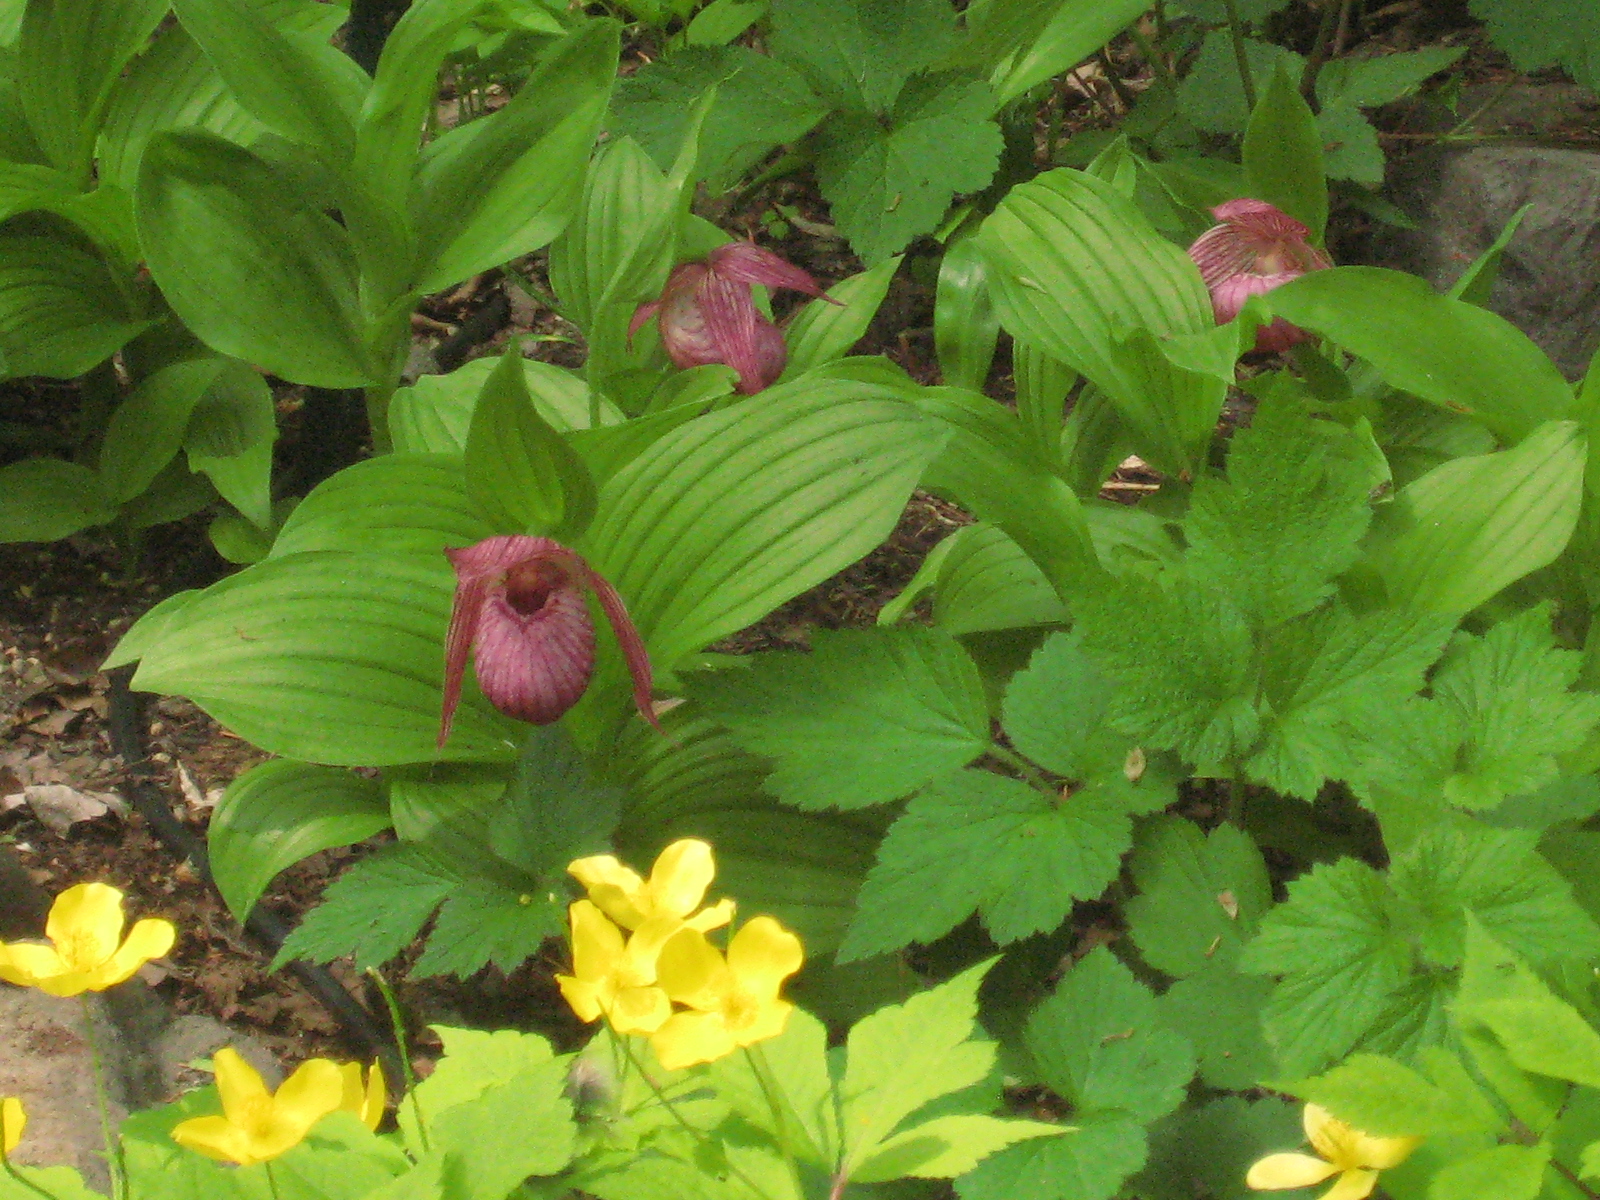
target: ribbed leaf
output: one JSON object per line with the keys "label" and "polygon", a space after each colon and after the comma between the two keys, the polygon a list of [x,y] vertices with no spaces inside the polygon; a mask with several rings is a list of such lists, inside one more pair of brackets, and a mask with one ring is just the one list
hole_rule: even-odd
{"label": "ribbed leaf", "polygon": [[1242,149],[1250,196],[1273,204],[1308,227],[1315,242],[1321,244],[1327,220],[1328,204],[1322,141],[1315,116],[1281,61],[1263,89],[1245,132]]}
{"label": "ribbed leaf", "polygon": [[976,235],[977,246],[988,261],[990,282],[1001,321],[1015,336],[1083,374],[1100,387],[1118,408],[1145,458],[1167,472],[1191,471],[1200,464],[1227,389],[1222,373],[1183,369],[1168,357],[1174,339],[1215,332],[1211,304],[1197,269],[1182,250],[1159,235],[1133,204],[1110,185],[1077,171],[1057,169],[1014,189]]}
{"label": "ribbed leaf", "polygon": [[280,759],[253,768],[230,784],[212,816],[207,833],[210,866],[222,897],[237,920],[244,921],[272,879],[281,871],[318,851],[361,841],[390,826],[388,807],[380,783],[348,771]]}
{"label": "ribbed leaf", "polygon": [[136,202],[139,235],[156,282],[186,325],[215,349],[296,382],[328,387],[362,387],[370,378],[357,296],[357,270],[348,235],[261,159],[233,143],[203,131],[165,132],[152,139],[144,156]]}
{"label": "ribbed leaf", "polygon": [[320,550],[437,555],[445,548],[471,545],[497,532],[491,523],[473,507],[466,493],[464,472],[459,455],[395,453],[354,465],[322,482],[289,516],[271,551],[274,558]]}
{"label": "ribbed leaf", "polygon": [[[147,642],[134,687],[187,696],[231,730],[275,754],[334,765],[390,765],[435,759],[443,665],[442,647],[454,581],[443,556],[317,552],[271,559],[216,584],[168,615],[160,637]],[[500,760],[514,758],[518,731],[469,687],[456,718],[450,756],[464,760]]]}
{"label": "ribbed leaf", "polygon": [[184,434],[196,406],[222,370],[226,360],[210,357],[172,364],[145,379],[113,412],[101,446],[100,463],[101,482],[115,503],[127,502],[144,491],[183,445]]}
{"label": "ribbed leaf", "polygon": [[988,288],[986,264],[970,237],[950,244],[942,258],[938,277],[934,323],[936,348],[944,383],[981,391],[986,384],[997,346],[999,323]]}
{"label": "ribbed leaf", "polygon": [[152,323],[138,318],[128,286],[103,259],[63,240],[49,236],[0,235],[0,377],[42,375],[57,378],[75,378],[111,355]]}
{"label": "ribbed leaf", "polygon": [[1110,40],[1150,6],[1142,0],[995,0],[984,8],[982,23],[968,20],[975,36],[968,54],[994,69],[992,79],[998,106],[1003,106],[1041,82],[1072,68]]}
{"label": "ribbed leaf", "polygon": [[819,365],[847,355],[865,333],[883,300],[901,260],[900,256],[894,256],[864,272],[850,277],[827,289],[828,294],[836,304],[820,297],[807,302],[787,325],[785,337],[789,350],[789,360],[782,379],[791,379]]}
{"label": "ribbed leaf", "polygon": [[876,389],[861,384],[808,382],[767,391],[760,399],[693,421],[656,442],[606,485],[584,552],[624,597],[659,669],[669,669],[685,655],[745,626],[859,558],[887,537],[943,435],[938,425],[899,400],[870,398]]}
{"label": "ribbed leaf", "polygon": [[0,543],[46,541],[60,539],[92,525],[110,522],[117,514],[116,506],[101,486],[97,475],[83,466],[55,458],[31,458],[0,467]]}
{"label": "ribbed leaf", "polygon": [[1451,411],[1473,413],[1507,442],[1519,439],[1542,422],[1569,417],[1573,401],[1572,391],[1548,357],[1512,324],[1485,309],[1435,293],[1424,280],[1401,272],[1371,267],[1348,267],[1312,272],[1270,293],[1266,301],[1273,313],[1324,336],[1371,363],[1391,385]]}

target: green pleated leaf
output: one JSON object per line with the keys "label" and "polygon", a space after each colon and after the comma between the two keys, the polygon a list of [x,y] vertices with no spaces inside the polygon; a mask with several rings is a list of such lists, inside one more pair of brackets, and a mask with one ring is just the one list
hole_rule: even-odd
{"label": "green pleated leaf", "polygon": [[[472,417],[485,382],[497,363],[494,359],[481,357],[446,375],[423,375],[412,386],[397,389],[389,405],[389,429],[396,451],[460,454],[464,451]],[[590,390],[574,372],[527,358],[522,362],[527,388],[541,417],[560,432],[589,427]],[[606,425],[624,420],[622,414],[608,401],[602,401],[601,424]]]}
{"label": "green pleated leaf", "polygon": [[606,485],[583,550],[622,595],[659,669],[669,669],[685,655],[743,627],[864,555],[887,537],[943,435],[937,425],[900,400],[870,398],[875,389],[860,384],[808,382],[769,390],[759,399],[691,422],[656,442]]}
{"label": "green pleated leaf", "polygon": [[349,236],[257,155],[210,133],[188,131],[161,133],[151,140],[143,160],[136,203],[139,234],[151,271],[169,303],[188,326],[211,347],[295,382],[336,388],[364,386],[370,379],[357,294],[357,271]]}
{"label": "green pleated leaf", "polygon": [[1269,202],[1309,227],[1316,243],[1321,244],[1328,216],[1328,200],[1323,159],[1323,147],[1315,116],[1283,63],[1279,62],[1264,86],[1245,132],[1241,150],[1251,197]]}
{"label": "green pleated leaf", "polygon": [[[233,731],[274,754],[333,765],[385,765],[434,760],[443,670],[443,645],[454,581],[445,559],[429,555],[315,552],[270,559],[214,585],[169,616],[159,637],[146,642],[134,687],[187,696]],[[518,728],[494,712],[473,688],[467,689],[457,716],[449,754],[459,760],[504,760],[515,756]]]}
{"label": "green pleated leaf", "polygon": [[180,449],[193,411],[226,363],[220,358],[205,358],[172,364],[145,379],[113,412],[101,446],[100,467],[101,481],[114,501],[120,504],[142,493]]}
{"label": "green pleated leaf", "polygon": [[847,278],[827,289],[827,294],[836,304],[820,297],[807,302],[790,321],[785,331],[790,360],[781,379],[788,380],[824,363],[846,356],[865,333],[883,300],[901,261],[900,256],[894,256],[864,272]]}
{"label": "green pleated leaf", "polygon": [[438,290],[549,243],[567,223],[578,205],[590,152],[609,98],[616,67],[618,28],[613,22],[593,21],[546,60],[504,109],[439,136],[423,154],[417,171],[413,214],[425,260],[418,264],[416,287],[423,292]]}
{"label": "green pleated leaf", "polygon": [[1067,610],[1043,573],[1010,537],[993,526],[981,524],[957,531],[946,541],[952,544],[938,571],[934,586],[933,608],[935,625],[953,635],[1066,623]]}
{"label": "green pleated leaf", "polygon": [[436,555],[441,564],[443,548],[468,546],[496,533],[495,528],[468,499],[460,456],[443,454],[395,453],[357,464],[325,480],[303,500],[285,522],[271,551],[274,558],[320,550]]}
{"label": "green pleated leaf", "polygon": [[964,238],[950,245],[942,258],[938,277],[934,321],[936,348],[944,383],[980,391],[984,388],[995,353],[999,328],[988,286],[986,265],[971,238]]}
{"label": "green pleated leaf", "polygon": [[984,6],[980,21],[969,10],[968,25],[972,40],[963,55],[991,70],[998,105],[1004,105],[1045,80],[1072,68],[1106,43],[1150,6],[1135,0],[1012,0]]}
{"label": "green pleated leaf", "polygon": [[1456,615],[1471,611],[1517,580],[1553,561],[1565,548],[1577,523],[1582,502],[1587,439],[1576,421],[1551,421],[1541,426],[1510,450],[1456,459],[1436,468],[1400,491],[1384,516],[1364,565],[1380,575],[1392,601],[1422,611]]}
{"label": "green pleated leaf", "polygon": [[112,521],[118,513],[115,504],[102,487],[98,476],[83,466],[56,458],[32,458],[0,467],[0,543],[58,540],[87,527]]}
{"label": "green pleated leaf", "polygon": [[1015,336],[1085,375],[1107,394],[1127,424],[1141,456],[1167,472],[1193,471],[1201,462],[1226,391],[1226,377],[1175,365],[1173,340],[1216,333],[1211,304],[1197,269],[1182,250],[1160,236],[1132,203],[1106,183],[1076,170],[1055,170],[1012,190],[975,237],[988,263],[991,288],[1001,321]]}
{"label": "green pleated leaf", "polygon": [[273,522],[271,488],[273,445],[277,436],[275,403],[269,388],[259,372],[247,364],[230,359],[195,407],[185,434],[185,448],[190,469],[208,476],[220,494],[262,531],[270,530]]}
{"label": "green pleated leaf", "polygon": [[72,379],[100,363],[153,323],[142,319],[131,293],[131,282],[123,278],[99,256],[61,238],[17,234],[0,236],[0,377],[43,376]]}
{"label": "green pleated leaf", "polygon": [[167,12],[168,0],[29,0],[23,17],[17,48],[17,88],[21,106],[36,141],[52,163],[83,186],[88,185],[97,135],[112,91],[125,65],[141,48]]}
{"label": "green pleated leaf", "polygon": [[389,811],[379,782],[347,771],[281,759],[258,765],[231,783],[211,816],[206,836],[211,869],[222,897],[237,920],[243,923],[273,878],[282,870],[319,851],[363,840],[389,827]]}
{"label": "green pleated leaf", "polygon": [[1506,441],[1519,440],[1541,422],[1566,418],[1573,408],[1572,390],[1543,351],[1503,318],[1474,305],[1438,294],[1422,278],[1376,267],[1343,267],[1312,272],[1272,292],[1266,302],[1274,314],[1321,334],[1372,364],[1389,384],[1454,412],[1473,414]]}

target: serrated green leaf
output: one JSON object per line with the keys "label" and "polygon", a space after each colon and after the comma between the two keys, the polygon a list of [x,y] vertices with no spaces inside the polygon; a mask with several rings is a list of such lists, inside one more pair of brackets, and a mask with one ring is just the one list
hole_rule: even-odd
{"label": "serrated green leaf", "polygon": [[1332,580],[1354,562],[1371,516],[1367,481],[1355,438],[1326,428],[1287,403],[1264,403],[1258,408],[1250,428],[1234,435],[1228,457],[1226,481],[1212,476],[1198,481],[1183,526],[1189,549],[1184,561],[1191,577],[1229,594],[1240,609],[1267,628],[1309,611],[1333,591]]}
{"label": "serrated green leaf", "polygon": [[912,238],[934,231],[956,194],[980,191],[992,179],[1004,145],[1000,129],[989,116],[995,104],[986,82],[958,72],[917,76],[907,85],[886,122],[872,113],[838,113],[818,132],[815,151],[819,184],[839,228],[869,267],[902,250]]}
{"label": "serrated green leaf", "polygon": [[1464,47],[1430,46],[1415,51],[1373,55],[1368,57],[1342,56],[1326,63],[1317,77],[1317,95],[1324,106],[1341,103],[1363,107],[1383,105],[1400,98],[1434,75],[1454,64],[1465,52]]}
{"label": "serrated green leaf", "polygon": [[473,1099],[453,1105],[428,1119],[427,1132],[431,1155],[450,1155],[455,1162],[448,1193],[453,1200],[501,1200],[530,1175],[555,1175],[570,1163],[577,1147],[577,1127],[573,1120],[571,1103],[566,1094],[566,1062],[553,1060],[527,1067]]}
{"label": "serrated green leaf", "polygon": [[507,975],[536,954],[546,939],[560,934],[566,926],[568,896],[563,891],[519,892],[489,880],[471,878],[455,888],[443,900],[423,953],[409,972],[412,976],[453,975],[465,981],[491,962]]}
{"label": "serrated green leaf", "polygon": [[[1014,747],[1036,763],[1069,780],[1110,779],[1124,771],[1130,751],[1135,748],[1131,738],[1105,725],[1115,691],[1086,656],[1079,633],[1053,633],[1034,654],[1026,668],[1013,676],[1004,696],[1003,723]],[[1165,807],[1159,801],[1150,807]]]}
{"label": "serrated green leaf", "polygon": [[1533,1200],[1542,1193],[1546,1168],[1551,1158],[1551,1146],[1542,1142],[1536,1145],[1504,1145],[1492,1147],[1446,1165],[1433,1177],[1428,1190],[1429,1200]]}
{"label": "serrated green leaf", "polygon": [[1135,1182],[1136,1194],[1146,1200],[1193,1200],[1202,1195],[1217,1200],[1242,1200],[1260,1195],[1245,1184],[1249,1166],[1270,1152],[1280,1152],[1300,1144],[1304,1138],[1298,1106],[1292,1106],[1272,1097],[1253,1101],[1239,1097],[1227,1097],[1184,1107],[1151,1128],[1151,1162]]}
{"label": "serrated green leaf", "polygon": [[533,728],[528,735],[514,775],[490,820],[487,845],[501,858],[538,878],[563,875],[567,864],[577,858],[605,852],[620,817],[622,790],[599,783],[564,727],[558,724]]}
{"label": "serrated green leaf", "polygon": [[681,148],[693,102],[715,85],[717,97],[701,129],[696,171],[713,191],[725,191],[774,147],[800,138],[827,113],[798,72],[780,59],[759,54],[743,46],[688,46],[645,66],[619,82],[610,113],[615,133],[633,137],[654,159],[663,171],[670,170]]}
{"label": "serrated green leaf", "polygon": [[361,841],[389,827],[389,808],[378,783],[348,771],[279,759],[252,768],[231,783],[213,812],[206,834],[210,865],[220,893],[236,919],[243,923],[274,875],[318,851]]}
{"label": "serrated green leaf", "polygon": [[977,989],[994,960],[990,960],[904,1002],[880,1010],[856,1024],[848,1037],[846,1064],[838,1092],[844,1143],[839,1175],[849,1179],[906,1117],[939,1098],[971,1087],[986,1077],[995,1063],[995,1044],[976,1038]]}
{"label": "serrated green leaf", "polygon": [[749,670],[706,674],[692,682],[691,695],[729,729],[743,748],[777,761],[768,785],[783,801],[803,809],[857,808],[902,798],[932,779],[972,762],[990,746],[988,716],[980,677],[965,650],[954,639],[931,630],[910,629],[817,632],[810,655],[775,653],[759,656]]}
{"label": "serrated green leaf", "polygon": [[1376,127],[1354,106],[1342,103],[1325,105],[1317,117],[1316,130],[1325,153],[1325,168],[1328,178],[1352,181],[1370,189],[1379,188],[1385,180],[1386,158]]}
{"label": "serrated green leaf", "polygon": [[54,458],[30,458],[0,467],[0,543],[57,541],[92,525],[108,523],[116,518],[118,509],[102,487],[97,474],[76,463]]}
{"label": "serrated green leaf", "polygon": [[1130,932],[1143,958],[1153,967],[1180,978],[1199,973],[1215,963],[1231,964],[1241,946],[1254,935],[1259,920],[1272,906],[1271,886],[1261,854],[1248,834],[1230,825],[1220,825],[1208,835],[1187,819],[1162,816],[1143,824],[1130,868],[1140,892],[1125,908]]}
{"label": "serrated green leaf", "polygon": [[970,769],[936,781],[910,802],[879,847],[878,860],[861,888],[857,914],[838,957],[844,962],[937,938],[978,909],[991,936],[1001,945],[1058,926],[1077,900],[1096,897],[1116,875],[1132,834],[1129,813],[1149,798],[1124,782],[1087,788],[1057,801],[1020,781]]}
{"label": "serrated green leaf", "polygon": [[1273,988],[1270,981],[1240,974],[1229,961],[1215,961],[1173,985],[1156,1000],[1161,1021],[1196,1047],[1201,1080],[1211,1087],[1230,1091],[1248,1091],[1275,1077],[1278,1065],[1262,1029],[1262,1012]]}
{"label": "serrated green leaf", "polygon": [[771,49],[776,56],[798,68],[820,95],[835,108],[860,109],[881,113],[890,110],[907,79],[938,61],[952,47],[956,36],[954,12],[944,0],[774,0],[771,11]]}
{"label": "serrated green leaf", "polygon": [[459,877],[444,870],[433,858],[411,846],[393,846],[357,863],[330,885],[318,906],[310,911],[285,941],[274,960],[273,969],[299,958],[323,962],[351,955],[358,970],[381,966],[411,942],[431,914],[459,883]]}
{"label": "serrated green leaf", "polygon": [[1111,1200],[1125,1180],[1144,1165],[1146,1153],[1145,1135],[1140,1123],[1120,1114],[1086,1120],[1058,1137],[1028,1141],[991,1156],[955,1183],[961,1200],[1087,1200]]}
{"label": "serrated green leaf", "polygon": [[402,1104],[395,1115],[409,1151],[419,1157],[424,1143],[418,1129],[417,1114],[418,1107],[429,1118],[482,1096],[488,1089],[505,1083],[528,1070],[550,1061],[554,1055],[548,1042],[538,1035],[511,1030],[489,1031],[434,1025],[429,1027],[441,1040],[445,1051],[431,1074],[417,1085],[415,1094],[418,1105]]}
{"label": "serrated green leaf", "polygon": [[1381,1137],[1426,1137],[1443,1133],[1498,1132],[1498,1127],[1479,1128],[1480,1115],[1416,1070],[1392,1059],[1370,1054],[1356,1054],[1320,1077],[1296,1083],[1293,1093],[1323,1107],[1342,1120],[1371,1135]]}
{"label": "serrated green leaf", "polygon": [[1518,70],[1527,72],[1560,63],[1580,82],[1594,90],[1600,90],[1600,14],[1584,0],[1551,0],[1532,6],[1513,0],[1471,0],[1471,12],[1485,22],[1495,43],[1509,54]]}
{"label": "serrated green leaf", "polygon": [[1402,926],[1395,920],[1386,881],[1376,872],[1356,859],[1318,866],[1289,885],[1289,899],[1264,916],[1258,936],[1240,953],[1239,968],[1250,973],[1282,976],[1265,1011],[1265,1028],[1284,1069],[1298,1074],[1319,1070],[1351,1050],[1383,1015],[1411,977],[1413,953]]}
{"label": "serrated green leaf", "polygon": [[978,1114],[950,1114],[908,1128],[889,1137],[853,1172],[852,1179],[858,1183],[886,1182],[904,1177],[927,1178],[952,1178],[972,1170],[978,1163],[1000,1150],[1022,1141],[1059,1136],[1069,1131],[1061,1126],[1026,1120],[1009,1120]]}
{"label": "serrated green leaf", "polygon": [[[1236,134],[1244,132],[1251,114],[1240,77],[1234,46],[1228,30],[1216,28],[1207,35],[1199,53],[1178,91],[1179,111],[1194,126],[1207,132]],[[1291,79],[1299,79],[1306,60],[1301,56],[1276,44],[1245,37],[1244,42],[1250,70],[1259,93],[1281,64]]]}

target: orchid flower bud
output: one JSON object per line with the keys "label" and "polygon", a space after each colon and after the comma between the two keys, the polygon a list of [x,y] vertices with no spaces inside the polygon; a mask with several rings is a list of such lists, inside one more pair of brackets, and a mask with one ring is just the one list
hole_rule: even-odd
{"label": "orchid flower bud", "polygon": [[579,700],[588,686],[595,662],[595,634],[585,597],[592,590],[614,631],[633,679],[635,706],[653,725],[657,724],[651,705],[651,668],[644,645],[618,593],[576,553],[549,538],[501,534],[465,548],[444,550],[458,576],[447,640],[444,691],[438,745],[442,747],[448,737],[461,691],[469,648],[473,656],[478,683],[486,698],[502,713],[533,724],[552,724]]}
{"label": "orchid flower bud", "polygon": [[653,316],[659,315],[661,340],[673,364],[681,369],[711,364],[726,364],[737,372],[739,392],[753,395],[776,381],[787,363],[787,348],[781,332],[753,303],[752,284],[786,288],[829,300],[809,274],[770,251],[748,242],[735,242],[715,248],[703,262],[685,263],[672,270],[659,300],[639,306],[629,326],[630,338]]}
{"label": "orchid flower bud", "polygon": [[[1245,198],[1229,201],[1211,210],[1220,223],[1207,231],[1190,246],[1188,253],[1199,269],[1211,297],[1218,325],[1233,321],[1251,296],[1262,294],[1314,270],[1333,266],[1327,254],[1309,244],[1310,229],[1265,201]],[[1280,317],[1258,331],[1255,350],[1280,352],[1311,336]]]}

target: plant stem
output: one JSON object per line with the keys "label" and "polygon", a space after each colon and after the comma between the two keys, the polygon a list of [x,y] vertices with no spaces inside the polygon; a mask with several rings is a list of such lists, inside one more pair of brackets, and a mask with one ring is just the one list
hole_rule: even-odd
{"label": "plant stem", "polygon": [[1102,47],[1097,53],[1104,75],[1124,114],[1131,110],[1136,100],[1135,96],[1127,90],[1118,73],[1106,47]]}
{"label": "plant stem", "polygon": [[1030,785],[1056,799],[1060,799],[1060,789],[1051,784],[1034,764],[1008,747],[996,743],[990,746],[988,753],[994,758],[1019,772]]}
{"label": "plant stem", "polygon": [[1571,1168],[1552,1157],[1550,1161],[1551,1166],[1576,1189],[1591,1200],[1600,1200],[1600,1193],[1584,1183]]}
{"label": "plant stem", "polygon": [[83,992],[81,1000],[86,1041],[90,1049],[97,1108],[104,1142],[107,1165],[111,1180],[113,1200],[126,1200],[126,1179],[120,1146],[112,1127],[105,1084],[102,1055],[95,1029],[89,994]]}
{"label": "plant stem", "polygon": [[393,445],[389,429],[388,412],[395,387],[384,385],[376,385],[365,388],[366,408],[374,454],[385,454],[392,451]]}
{"label": "plant stem", "polygon": [[799,1167],[795,1154],[793,1137],[781,1090],[761,1047],[756,1045],[745,1047],[745,1054],[766,1099],[774,1120],[775,1130],[784,1159],[789,1168],[797,1197],[804,1193]]}
{"label": "plant stem", "polygon": [[277,1187],[272,1165],[270,1161],[265,1161],[263,1165],[269,1193],[273,1200],[277,1200],[280,1194]]}
{"label": "plant stem", "polygon": [[1128,29],[1129,36],[1142,56],[1150,66],[1153,72],[1165,82],[1172,82],[1172,69],[1164,54],[1158,51],[1155,46],[1140,28],[1137,22]]}
{"label": "plant stem", "polygon": [[1247,107],[1253,112],[1256,106],[1257,96],[1248,57],[1242,22],[1238,15],[1236,0],[1223,0],[1227,11],[1229,29]]}
{"label": "plant stem", "polygon": [[0,1152],[0,1168],[3,1168],[4,1174],[19,1186],[47,1200],[59,1200],[56,1196],[39,1185],[23,1177],[7,1156]]}
{"label": "plant stem", "polygon": [[1316,97],[1316,85],[1321,71],[1331,57],[1333,42],[1340,20],[1340,10],[1348,7],[1352,0],[1323,0],[1323,11],[1312,53],[1306,64],[1300,83],[1301,94],[1315,112],[1319,108]]}
{"label": "plant stem", "polygon": [[416,1093],[416,1079],[409,1051],[402,1011],[395,993],[381,972],[375,967],[370,967],[367,973],[372,978],[384,1000],[389,1017],[401,1070],[405,1095],[409,1099],[417,1125],[419,1140],[424,1154],[431,1150],[425,1118]]}

